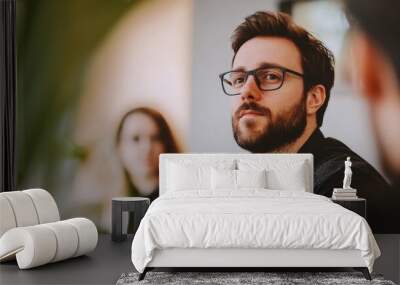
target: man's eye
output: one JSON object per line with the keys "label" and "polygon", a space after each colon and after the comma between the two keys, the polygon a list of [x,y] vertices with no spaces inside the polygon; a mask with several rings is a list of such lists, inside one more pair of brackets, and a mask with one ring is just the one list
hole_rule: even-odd
{"label": "man's eye", "polygon": [[277,81],[281,79],[281,76],[278,74],[271,72],[265,72],[260,75],[260,80],[265,81]]}
{"label": "man's eye", "polygon": [[233,83],[235,85],[240,84],[244,82],[244,77],[240,77],[235,79],[234,78]]}
{"label": "man's eye", "polygon": [[136,135],[132,137],[132,140],[135,142],[139,142],[140,141],[140,137]]}

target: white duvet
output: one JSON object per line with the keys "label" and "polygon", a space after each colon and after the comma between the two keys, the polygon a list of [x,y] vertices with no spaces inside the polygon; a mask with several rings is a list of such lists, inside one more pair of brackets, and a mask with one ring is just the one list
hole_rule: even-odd
{"label": "white duvet", "polygon": [[141,273],[152,258],[155,249],[176,248],[264,248],[339,249],[359,249],[366,265],[371,273],[375,258],[380,257],[380,252],[369,226],[364,218],[332,202],[326,197],[305,192],[251,189],[241,191],[220,191],[211,193],[206,191],[184,191],[167,193],[155,200],[151,205],[141,222],[132,244],[132,261],[136,269]]}

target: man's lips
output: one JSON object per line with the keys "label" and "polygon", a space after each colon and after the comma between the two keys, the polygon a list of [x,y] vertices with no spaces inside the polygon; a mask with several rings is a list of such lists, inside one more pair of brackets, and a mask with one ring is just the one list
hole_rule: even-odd
{"label": "man's lips", "polygon": [[264,115],[263,113],[251,110],[244,110],[246,111],[241,111],[239,114],[239,118],[241,118],[246,115],[255,115],[260,116]]}

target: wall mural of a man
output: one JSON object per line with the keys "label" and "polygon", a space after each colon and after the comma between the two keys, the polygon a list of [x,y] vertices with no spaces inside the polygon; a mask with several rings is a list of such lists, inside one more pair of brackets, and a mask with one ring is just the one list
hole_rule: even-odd
{"label": "wall mural of a man", "polygon": [[232,97],[232,125],[234,138],[240,147],[254,153],[276,152],[297,153],[312,153],[314,157],[314,193],[330,197],[334,188],[342,185],[345,158],[350,156],[353,163],[352,167],[354,172],[352,186],[357,189],[360,196],[368,200],[367,214],[369,223],[375,233],[400,233],[396,220],[399,215],[390,199],[394,194],[387,183],[372,166],[343,143],[333,138],[326,138],[320,130],[334,80],[334,59],[332,53],[317,39],[300,26],[296,25],[288,15],[281,13],[257,12],[249,17],[234,30],[232,37],[232,48],[234,52],[231,71],[223,73],[220,76],[224,93]]}

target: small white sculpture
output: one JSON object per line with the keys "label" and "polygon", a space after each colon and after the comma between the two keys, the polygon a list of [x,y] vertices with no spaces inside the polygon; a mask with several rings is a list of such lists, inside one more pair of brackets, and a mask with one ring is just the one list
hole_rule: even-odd
{"label": "small white sculpture", "polygon": [[343,189],[353,189],[351,188],[352,170],[351,171],[352,162],[350,161],[350,157],[347,157],[347,160],[344,162],[345,166],[344,176],[343,185]]}

